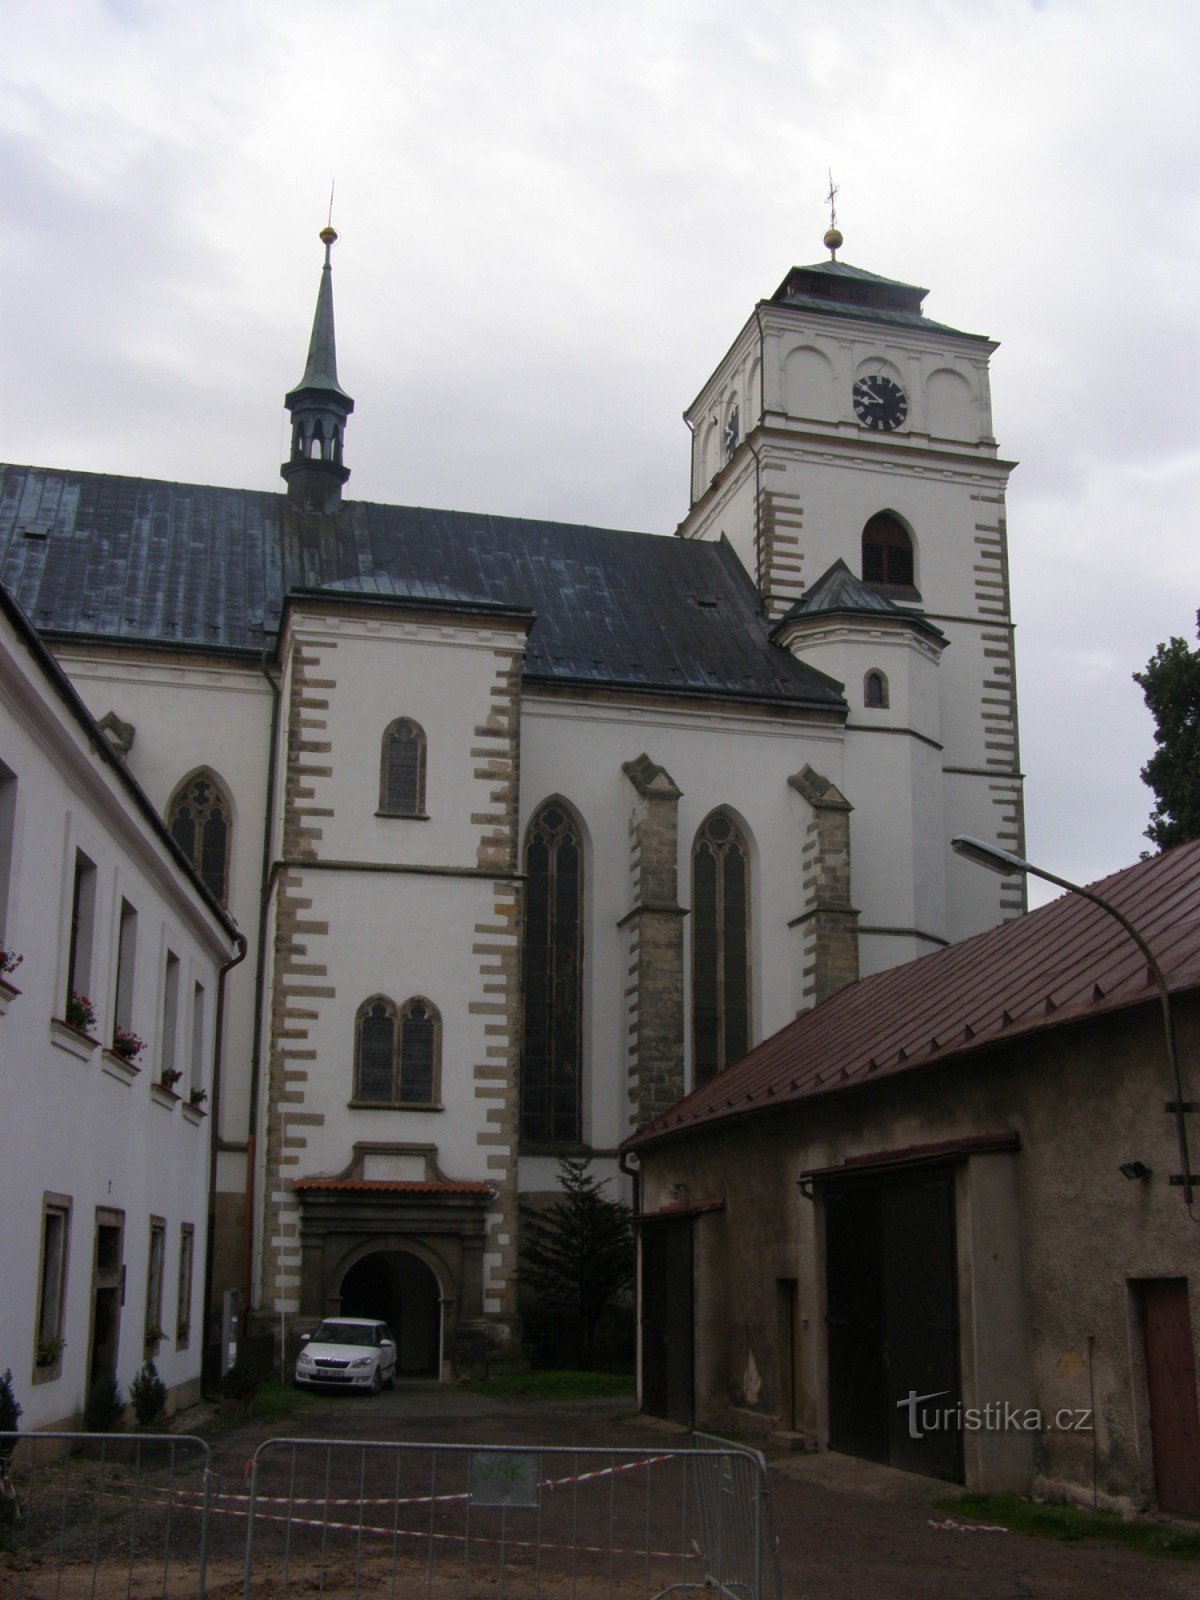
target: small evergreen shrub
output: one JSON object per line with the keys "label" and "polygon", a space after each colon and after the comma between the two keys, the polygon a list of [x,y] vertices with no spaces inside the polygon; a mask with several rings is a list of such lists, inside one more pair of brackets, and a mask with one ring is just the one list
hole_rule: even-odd
{"label": "small evergreen shrub", "polygon": [[258,1388],[258,1381],[249,1368],[241,1362],[237,1362],[223,1374],[220,1383],[220,1391],[223,1398],[248,1402],[252,1400]]}
{"label": "small evergreen shrub", "polygon": [[158,1374],[154,1362],[147,1359],[131,1384],[130,1397],[134,1407],[137,1422],[142,1425],[149,1425],[164,1419],[167,1396],[167,1386]]}
{"label": "small evergreen shrub", "polygon": [[85,1406],[85,1430],[90,1433],[108,1433],[114,1430],[124,1411],[124,1401],[116,1378],[96,1378],[89,1390]]}
{"label": "small evergreen shrub", "polygon": [[13,1390],[11,1369],[6,1369],[0,1380],[0,1462],[7,1461],[16,1447],[19,1419],[24,1410],[17,1401]]}

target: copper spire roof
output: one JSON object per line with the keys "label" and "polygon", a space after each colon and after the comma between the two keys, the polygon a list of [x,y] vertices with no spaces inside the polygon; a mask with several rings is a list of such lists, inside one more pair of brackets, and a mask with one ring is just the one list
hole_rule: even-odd
{"label": "copper spire roof", "polygon": [[325,249],[325,258],[320,282],[305,371],[300,381],[284,402],[290,405],[294,396],[304,390],[331,391],[354,404],[338,382],[337,375],[331,257],[330,252],[337,235],[332,228],[326,228],[320,233]]}
{"label": "copper spire roof", "polygon": [[[1078,896],[1066,894],[1044,907],[956,945],[850,985],[772,1036],[735,1064],[633,1134],[624,1147],[633,1148],[730,1119],[776,1110],[818,1097],[863,1088],[882,1079],[928,1067],[963,1063],[993,1045],[1159,999],[1143,957],[1116,920]],[[1200,986],[1200,843],[1199,839],[1139,863],[1091,886],[1121,909],[1151,946],[1173,993]],[[979,870],[964,862],[958,871]]]}

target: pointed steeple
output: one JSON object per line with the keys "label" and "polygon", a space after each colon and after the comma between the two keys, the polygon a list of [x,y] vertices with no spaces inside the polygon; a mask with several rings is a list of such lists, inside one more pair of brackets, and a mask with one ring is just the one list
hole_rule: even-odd
{"label": "pointed steeple", "polygon": [[319,233],[326,252],[305,371],[298,385],[285,396],[285,405],[292,417],[291,457],[280,469],[287,483],[289,497],[308,510],[333,510],[340,504],[342,487],[351,473],[342,461],[345,421],[354,408],[354,400],[342,389],[337,379],[332,282],[331,249],[338,236],[330,225]]}

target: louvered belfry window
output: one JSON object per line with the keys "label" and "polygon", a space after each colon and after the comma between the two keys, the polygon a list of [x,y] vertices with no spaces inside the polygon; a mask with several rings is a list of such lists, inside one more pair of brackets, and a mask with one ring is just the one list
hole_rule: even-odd
{"label": "louvered belfry window", "polygon": [[539,812],[531,824],[526,845],[526,894],[524,948],[524,1020],[521,1071],[521,1137],[531,1143],[577,1143],[581,1137],[583,1006],[583,852],[579,827],[564,805],[550,803]]}
{"label": "louvered belfry window", "polygon": [[425,734],[418,724],[406,717],[390,723],[383,736],[381,757],[380,812],[390,815],[420,817],[425,815],[425,766],[426,744]]}
{"label": "louvered belfry window", "polygon": [[731,816],[719,811],[710,816],[699,830],[694,847],[691,927],[693,946],[693,1039],[694,1085],[700,1085],[745,1054],[750,1045],[749,858],[743,834]]}
{"label": "louvered belfry window", "polygon": [[440,1088],[440,1014],[430,1001],[416,996],[399,1007],[383,995],[371,997],[359,1009],[356,1022],[354,1100],[365,1105],[426,1106],[437,1104]]}
{"label": "louvered belfry window", "polygon": [[175,794],[168,810],[168,826],[173,837],[218,902],[227,905],[229,860],[231,835],[229,802],[212,775],[205,770],[190,777]]}
{"label": "louvered belfry window", "polygon": [[912,539],[898,519],[887,513],[879,513],[871,518],[864,527],[862,538],[862,575],[865,582],[887,586],[910,587],[914,586],[914,565]]}

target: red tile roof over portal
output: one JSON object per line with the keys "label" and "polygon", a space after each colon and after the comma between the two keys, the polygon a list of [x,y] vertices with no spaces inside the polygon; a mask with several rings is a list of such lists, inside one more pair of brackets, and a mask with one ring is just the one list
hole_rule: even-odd
{"label": "red tile roof over portal", "polygon": [[433,1195],[491,1196],[492,1190],[487,1183],[469,1183],[431,1182],[411,1180],[373,1180],[313,1177],[294,1180],[293,1188],[298,1191],[352,1192]]}
{"label": "red tile roof over portal", "polygon": [[[732,1118],[774,1110],[817,1097],[866,1086],[899,1073],[959,1060],[1002,1042],[1158,999],[1145,959],[1117,922],[1097,906],[1070,893],[1023,917],[932,954],[852,984],[770,1037],[738,1062],[630,1136],[623,1147],[632,1148]],[[1173,992],[1200,986],[1200,843],[1198,839],[1135,865],[1089,886],[1119,907],[1148,942]],[[963,862],[962,872],[983,870]]]}

